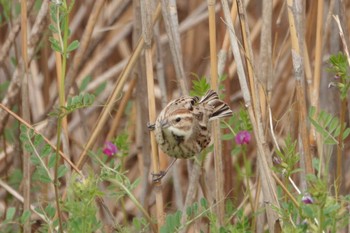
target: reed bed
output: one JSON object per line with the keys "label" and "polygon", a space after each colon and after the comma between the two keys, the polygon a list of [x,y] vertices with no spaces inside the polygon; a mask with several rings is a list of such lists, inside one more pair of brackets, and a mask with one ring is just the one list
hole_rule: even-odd
{"label": "reed bed", "polygon": [[[349,2],[341,0],[322,1],[282,0],[268,1],[216,0],[106,1],[34,0],[0,1],[0,232],[294,232],[349,232],[350,171],[346,168],[350,165],[348,157],[349,113],[348,99],[350,58],[348,50],[349,42]],[[152,174],[165,170],[172,160],[157,147],[154,133],[147,128],[148,123],[154,123],[159,113],[169,101],[180,96],[201,92],[209,88],[216,90],[235,113],[232,118],[212,122],[212,146],[193,159],[179,159],[160,182],[152,182]],[[236,137],[242,132],[249,135],[249,140],[241,142]]]}

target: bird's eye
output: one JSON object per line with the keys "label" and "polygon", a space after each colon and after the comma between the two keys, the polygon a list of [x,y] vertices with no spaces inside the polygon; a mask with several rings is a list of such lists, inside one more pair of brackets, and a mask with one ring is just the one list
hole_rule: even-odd
{"label": "bird's eye", "polygon": [[180,116],[179,118],[178,116],[175,120],[176,122],[180,122],[181,120]]}

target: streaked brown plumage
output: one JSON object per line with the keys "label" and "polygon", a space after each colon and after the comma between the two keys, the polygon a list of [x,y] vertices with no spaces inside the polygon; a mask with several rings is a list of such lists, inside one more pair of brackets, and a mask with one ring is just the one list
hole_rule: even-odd
{"label": "streaked brown plumage", "polygon": [[157,142],[161,149],[167,154],[172,157],[179,158],[190,158],[197,154],[207,147],[211,140],[210,136],[211,128],[210,120],[224,117],[232,115],[232,112],[228,105],[218,98],[217,92],[210,90],[200,99],[198,96],[193,97],[185,96],[181,97],[170,102],[160,113],[154,125],[150,126],[150,129],[154,129]]}

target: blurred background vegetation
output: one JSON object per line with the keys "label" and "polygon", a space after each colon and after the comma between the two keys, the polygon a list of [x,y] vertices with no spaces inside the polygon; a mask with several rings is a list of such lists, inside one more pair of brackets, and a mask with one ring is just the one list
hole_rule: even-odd
{"label": "blurred background vegetation", "polygon": [[[163,0],[159,1],[101,0],[51,0],[24,0],[20,1],[0,0],[0,223],[0,232],[151,232],[346,232],[350,230],[348,203],[349,183],[349,147],[346,139],[350,131],[347,127],[349,120],[348,93],[349,85],[349,20],[350,2],[342,0],[319,1],[285,0],[205,1]],[[172,160],[156,148],[147,126],[169,101],[182,95],[201,95],[209,88],[215,89],[235,113],[232,117],[214,125],[214,144],[194,159],[178,160],[161,182],[153,183],[151,174],[165,169]],[[250,140],[234,140],[238,133],[248,134]]]}

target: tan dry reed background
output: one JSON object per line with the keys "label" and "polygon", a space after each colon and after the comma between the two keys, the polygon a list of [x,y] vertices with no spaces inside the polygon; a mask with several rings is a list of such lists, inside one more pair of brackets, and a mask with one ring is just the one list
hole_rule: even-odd
{"label": "tan dry reed background", "polygon": [[[300,142],[298,147],[301,157],[302,176],[295,178],[301,187],[305,186],[303,175],[314,172],[311,163],[312,158],[322,156],[323,148],[317,135],[307,119],[307,111],[311,105],[338,116],[341,107],[337,90],[328,86],[333,76],[326,71],[329,56],[343,50],[343,43],[340,39],[338,26],[332,15],[338,15],[346,42],[349,46],[349,20],[350,2],[337,0],[325,1],[238,1],[233,4],[226,1],[173,0],[151,1],[77,1],[69,16],[70,40],[80,40],[80,47],[70,54],[66,66],[65,91],[68,96],[76,94],[85,77],[90,75],[91,79],[85,91],[92,92],[105,82],[107,86],[89,109],[76,111],[63,121],[63,156],[76,165],[75,169],[84,170],[87,165],[99,171],[87,156],[88,150],[97,150],[107,141],[124,131],[128,132],[130,151],[124,162],[130,181],[141,176],[141,183],[134,191],[134,195],[149,213],[159,221],[158,227],[163,223],[165,214],[185,207],[204,196],[215,206],[221,224],[223,220],[225,200],[230,199],[238,206],[247,200],[248,194],[251,205],[245,205],[245,215],[252,214],[264,200],[278,207],[275,180],[270,172],[271,160],[277,144],[283,144],[283,139],[289,134]],[[17,204],[23,202],[23,209],[29,209],[38,199],[37,193],[30,192],[30,171],[28,155],[20,150],[20,141],[7,145],[4,135],[5,128],[9,128],[15,120],[9,109],[15,110],[16,114],[51,141],[56,138],[56,125],[47,115],[58,103],[58,85],[62,64],[49,45],[49,1],[30,1],[10,1],[12,6],[8,22],[3,18],[0,28],[0,83],[9,87],[1,89],[0,130],[1,135],[0,156],[0,214],[10,203],[3,198],[16,193]],[[223,82],[226,101],[235,112],[242,106],[246,107],[253,125],[255,139],[248,147],[247,158],[253,165],[253,176],[244,180],[234,167],[243,165],[243,157],[229,155],[234,143],[224,142],[211,153],[200,167],[197,163],[178,161],[171,172],[163,179],[161,184],[151,184],[150,173],[165,169],[171,160],[158,150],[153,137],[148,131],[146,124],[152,122],[168,101],[188,92],[196,75],[208,77],[213,89],[217,89],[218,74],[228,77]],[[350,186],[348,165],[350,160],[334,148],[334,155],[330,159],[330,171],[337,171],[344,179],[338,180],[341,193],[349,193]],[[112,200],[105,198],[106,203],[118,223],[140,214],[131,199],[125,198],[124,213]],[[13,190],[7,184],[7,175],[16,168],[23,170],[25,177],[19,190]],[[270,230],[275,229],[276,213],[267,205],[267,224]],[[214,142],[218,145],[221,133],[215,131]],[[58,191],[64,195],[66,186],[62,185]],[[348,147],[345,142],[343,154],[347,155]],[[48,200],[54,198],[47,189]],[[343,119],[349,121],[347,112]],[[0,5],[0,10],[4,11],[4,5]],[[17,12],[20,3],[22,11]],[[332,177],[338,174],[330,172]]]}

